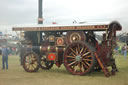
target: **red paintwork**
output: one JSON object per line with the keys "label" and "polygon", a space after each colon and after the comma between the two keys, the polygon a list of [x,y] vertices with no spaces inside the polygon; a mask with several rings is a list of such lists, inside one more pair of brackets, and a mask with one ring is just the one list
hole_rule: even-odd
{"label": "red paintwork", "polygon": [[56,55],[54,53],[50,53],[49,55],[48,53],[48,60],[53,61],[56,59]]}

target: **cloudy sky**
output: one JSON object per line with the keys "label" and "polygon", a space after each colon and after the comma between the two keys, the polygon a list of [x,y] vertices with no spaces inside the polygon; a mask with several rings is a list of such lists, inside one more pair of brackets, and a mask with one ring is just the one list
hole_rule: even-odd
{"label": "cloudy sky", "polygon": [[[56,22],[59,24],[70,24],[75,20],[79,22],[83,21],[90,22],[96,22],[109,21],[116,20],[120,22],[123,27],[123,31],[127,31],[128,33],[128,0],[43,0],[43,10],[44,24],[51,24],[52,22]],[[37,24],[38,12],[38,0],[0,0],[0,31],[4,32],[3,33],[7,32],[8,33],[12,33],[11,31],[13,26],[27,25],[33,24]]]}

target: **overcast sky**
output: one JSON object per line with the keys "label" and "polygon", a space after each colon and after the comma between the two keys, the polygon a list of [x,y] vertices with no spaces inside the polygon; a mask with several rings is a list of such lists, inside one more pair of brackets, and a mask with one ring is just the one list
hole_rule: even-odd
{"label": "overcast sky", "polygon": [[[128,9],[128,0],[43,0],[43,10],[44,24],[51,24],[52,22],[56,22],[59,24],[70,24],[75,20],[79,22],[84,21],[88,22],[92,22],[96,21],[98,22],[105,21],[109,21],[116,20],[120,22],[123,27],[123,31],[128,31]],[[8,33],[12,33],[11,31],[13,26],[28,24],[37,24],[38,12],[38,0],[0,0],[0,31],[6,32]]]}

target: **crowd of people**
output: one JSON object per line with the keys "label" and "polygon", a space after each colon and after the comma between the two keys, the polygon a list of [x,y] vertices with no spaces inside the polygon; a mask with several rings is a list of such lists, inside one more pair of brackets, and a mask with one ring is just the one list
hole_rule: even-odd
{"label": "crowd of people", "polygon": [[116,54],[117,53],[121,53],[120,54],[124,55],[124,59],[126,59],[128,50],[128,46],[124,44],[121,48],[121,46],[117,46],[115,49]]}

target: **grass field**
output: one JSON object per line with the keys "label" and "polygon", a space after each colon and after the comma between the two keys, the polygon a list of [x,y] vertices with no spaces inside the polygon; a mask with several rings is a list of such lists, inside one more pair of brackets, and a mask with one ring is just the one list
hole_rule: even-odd
{"label": "grass field", "polygon": [[0,58],[0,85],[128,85],[128,59],[126,60],[124,60],[123,56],[119,55],[115,55],[117,66],[119,70],[119,72],[117,72],[115,76],[110,76],[112,77],[106,78],[103,73],[104,72],[92,72],[91,74],[84,76],[78,76],[72,75],[66,71],[66,70],[63,65],[59,68],[55,66],[50,70],[44,70],[40,69],[38,72],[34,73],[29,73],[25,72],[22,66],[20,66],[19,57],[17,56],[11,56],[10,54],[9,59],[9,70],[2,70],[2,64],[1,55]]}

